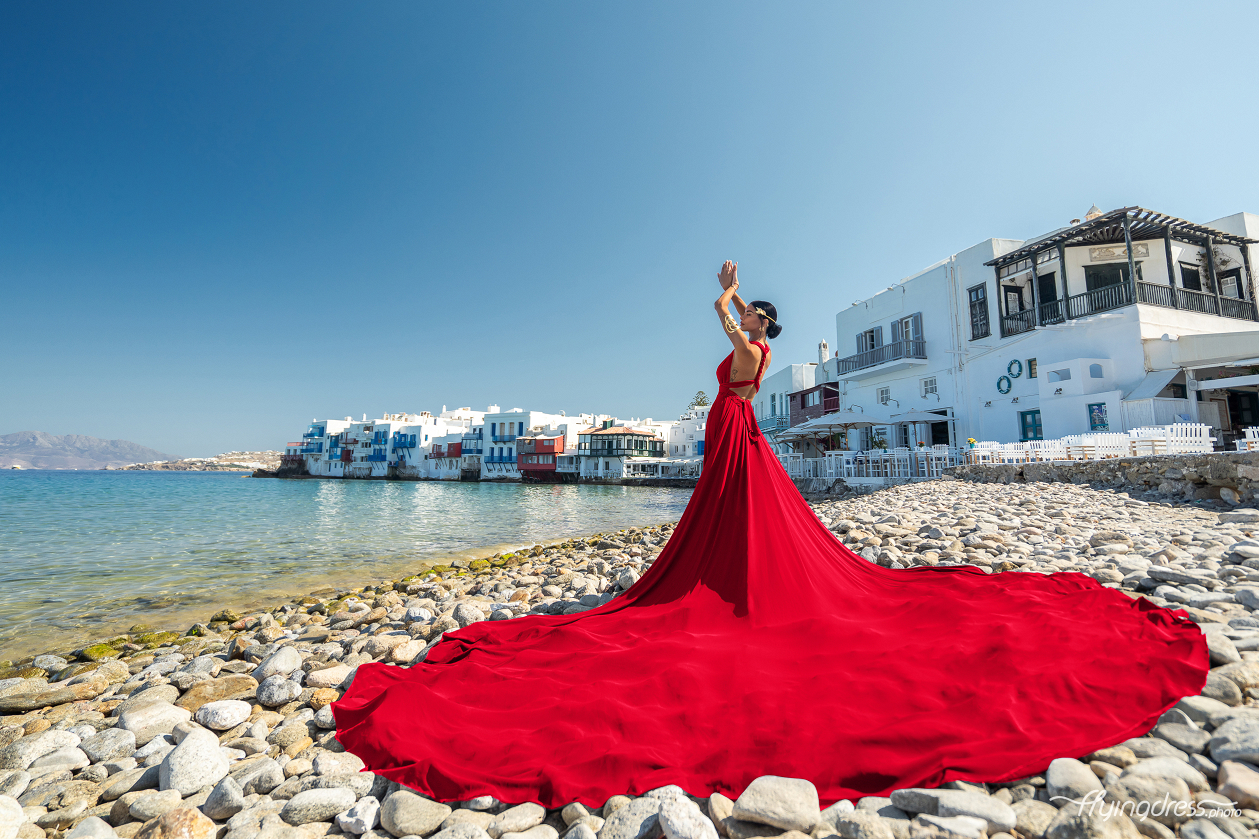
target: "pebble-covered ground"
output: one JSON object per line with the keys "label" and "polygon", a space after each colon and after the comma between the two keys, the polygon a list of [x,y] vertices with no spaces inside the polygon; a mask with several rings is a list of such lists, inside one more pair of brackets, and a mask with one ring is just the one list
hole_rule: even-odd
{"label": "pebble-covered ground", "polygon": [[357,664],[379,660],[405,666],[421,659],[444,632],[478,620],[504,620],[532,612],[571,613],[592,608],[630,587],[667,541],[673,526],[632,529],[447,567],[356,591],[322,590],[267,612],[244,615],[222,612],[184,632],[158,632],[146,627],[84,648],[0,664],[0,838],[299,839],[351,834],[368,839],[654,839],[781,838],[790,839],[1134,839],[1243,839],[1256,836],[1259,815],[1259,615],[1259,510],[1215,511],[1141,501],[1117,493],[1066,484],[984,485],[945,480],[813,505],[822,521],[865,559],[887,566],[971,563],[995,573],[1084,572],[1110,587],[1188,612],[1207,634],[1213,668],[1202,696],[1186,697],[1149,733],[1088,755],[1062,755],[1041,775],[1003,784],[950,783],[938,790],[909,789],[821,808],[809,780],[762,776],[733,801],[719,794],[702,798],[669,786],[635,797],[616,795],[592,813],[577,802],[556,810],[487,798],[442,805],[365,771],[338,743],[329,706],[348,687]]}

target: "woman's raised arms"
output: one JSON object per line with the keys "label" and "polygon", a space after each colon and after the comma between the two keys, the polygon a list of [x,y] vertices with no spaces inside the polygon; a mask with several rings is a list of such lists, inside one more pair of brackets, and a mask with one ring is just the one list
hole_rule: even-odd
{"label": "woman's raised arms", "polygon": [[[724,290],[713,306],[722,322],[723,328],[736,351],[736,363],[739,350],[751,354],[755,353],[746,335],[741,331],[739,321],[730,315],[729,306],[731,302],[737,295],[738,284],[737,271],[737,263],[727,260],[718,276]],[[741,318],[745,307],[740,307]]]}

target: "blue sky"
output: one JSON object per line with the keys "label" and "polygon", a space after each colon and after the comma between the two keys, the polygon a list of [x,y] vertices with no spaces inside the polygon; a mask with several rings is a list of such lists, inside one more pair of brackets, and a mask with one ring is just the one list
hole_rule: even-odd
{"label": "blue sky", "polygon": [[1137,204],[1201,222],[1259,206],[1258,72],[1250,43],[1259,21],[1255,3],[858,4],[854,3],[87,3],[7,3],[0,32],[0,353],[0,434],[26,429],[127,439],[181,456],[282,446],[313,418],[473,405],[673,418],[697,390],[715,391],[713,371],[730,347],[711,310],[722,260],[739,260],[743,291],[776,304],[785,330],[775,344],[775,364],[815,360],[818,339],[835,344],[834,313],[851,302],[987,237],[1031,238],[1087,211]]}

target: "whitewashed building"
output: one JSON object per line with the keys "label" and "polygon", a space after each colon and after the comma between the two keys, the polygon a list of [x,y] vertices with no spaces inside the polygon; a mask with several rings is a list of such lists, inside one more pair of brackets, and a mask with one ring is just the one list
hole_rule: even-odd
{"label": "whitewashed building", "polygon": [[335,456],[339,461],[340,455],[340,441],[342,433],[351,425],[351,417],[346,417],[342,420],[329,419],[322,421],[314,420],[303,435],[303,445],[299,452],[302,459],[302,465],[310,475],[331,475],[333,470],[329,461]]}
{"label": "whitewashed building", "polygon": [[676,422],[631,419],[623,421],[612,417],[599,417],[597,425],[588,426],[579,436],[575,458],[564,466],[576,470],[580,480],[590,481],[653,477],[660,477],[660,463],[668,457],[666,450],[668,437]]}
{"label": "whitewashed building", "polygon": [[867,448],[873,436],[883,435],[890,446],[912,446],[919,440],[963,446],[967,437],[1004,442],[1058,437],[1098,430],[1120,431],[1146,424],[1198,417],[1224,435],[1252,406],[1249,385],[1215,388],[1225,395],[1202,397],[1193,365],[1173,365],[1174,357],[1156,346],[1193,336],[1236,335],[1237,362],[1259,354],[1259,337],[1252,270],[1259,233],[1259,216],[1243,213],[1198,225],[1136,206],[1103,213],[1094,207],[1084,219],[1032,240],[987,239],[837,313],[837,345],[851,350],[824,364],[816,375],[827,380],[834,362],[834,384],[822,381],[788,398],[835,410],[852,408],[888,415],[914,410],[937,414],[938,422],[878,427],[851,436],[851,448]]}
{"label": "whitewashed building", "polygon": [[462,447],[465,436],[469,433],[469,429],[463,429],[443,436],[434,438],[424,456],[425,460],[421,475],[424,479],[458,481],[462,479]]}
{"label": "whitewashed building", "polygon": [[776,435],[790,426],[789,400],[790,394],[807,390],[814,386],[822,363],[826,361],[827,344],[824,340],[819,346],[819,363],[792,364],[786,365],[764,377],[761,388],[753,399],[753,408],[762,434],[771,442],[776,453],[784,454],[793,449],[789,443],[776,441]]}
{"label": "whitewashed building", "polygon": [[402,425],[390,425],[388,429],[389,449],[385,476],[409,479],[430,478],[428,458],[434,440],[465,432],[485,413],[466,407],[448,411],[444,405],[442,412],[436,417],[425,411],[417,415],[387,415],[386,420],[402,418]]}
{"label": "whitewashed building", "polygon": [[677,423],[669,431],[667,455],[672,458],[702,458],[704,453],[704,438],[708,413],[711,406],[706,405],[689,409],[681,415]]}
{"label": "whitewashed building", "polygon": [[487,412],[483,418],[483,454],[481,458],[481,480],[520,480],[520,473],[517,462],[516,440],[535,428],[539,429],[564,427],[566,432],[571,425],[575,445],[576,429],[585,421],[588,427],[594,415],[583,415],[589,419],[583,420],[581,415],[571,418],[562,413],[551,414],[514,408],[509,411]]}

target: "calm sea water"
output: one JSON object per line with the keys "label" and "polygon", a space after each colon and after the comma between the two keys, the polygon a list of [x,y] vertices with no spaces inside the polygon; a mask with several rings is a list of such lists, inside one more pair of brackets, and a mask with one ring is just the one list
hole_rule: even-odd
{"label": "calm sea water", "polygon": [[416,570],[417,561],[482,555],[554,539],[677,520],[690,497],[690,489],[522,484],[254,479],[235,473],[0,471],[0,660],[71,646],[143,623],[180,630],[224,607],[260,605],[325,586],[363,585]]}

